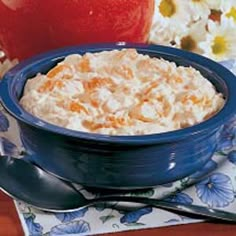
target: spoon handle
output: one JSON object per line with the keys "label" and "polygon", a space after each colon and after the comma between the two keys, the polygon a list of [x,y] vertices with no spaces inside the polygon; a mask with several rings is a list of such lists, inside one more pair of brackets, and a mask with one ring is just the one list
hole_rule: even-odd
{"label": "spoon handle", "polygon": [[213,219],[215,219],[232,222],[236,222],[236,214],[234,213],[227,212],[222,210],[215,209],[197,205],[189,205],[181,203],[164,201],[162,200],[139,197],[117,196],[108,196],[110,197],[105,197],[99,198],[99,202],[112,201],[127,202],[131,202],[140,203],[148,205],[162,209],[167,210],[175,211],[176,213],[179,212],[191,214],[197,216],[201,216]]}

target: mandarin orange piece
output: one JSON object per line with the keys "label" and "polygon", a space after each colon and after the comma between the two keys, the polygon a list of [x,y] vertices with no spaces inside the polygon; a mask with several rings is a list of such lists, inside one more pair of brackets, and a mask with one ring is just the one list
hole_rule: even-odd
{"label": "mandarin orange piece", "polygon": [[202,99],[198,99],[195,95],[192,95],[188,98],[193,102],[191,103],[196,104],[200,102],[201,100]]}
{"label": "mandarin orange piece", "polygon": [[70,67],[66,65],[61,64],[59,65],[58,65],[52,69],[47,73],[47,77],[51,79],[53,78],[61,72],[66,69],[70,69]]}
{"label": "mandarin orange piece", "polygon": [[56,81],[55,82],[55,87],[61,88],[64,87],[64,83],[62,81],[58,80]]}
{"label": "mandarin orange piece", "polygon": [[150,85],[146,90],[145,88],[144,95],[145,95],[149,94],[152,90],[153,89],[157,87],[159,83],[157,82],[159,81],[153,81],[153,83],[152,81]]}
{"label": "mandarin orange piece", "polygon": [[106,123],[109,127],[116,128],[122,127],[122,126],[126,125],[126,122],[124,118],[122,117],[109,116],[107,117],[106,118],[106,119],[108,123]]}
{"label": "mandarin orange piece", "polygon": [[93,90],[100,87],[107,86],[113,86],[114,84],[111,78],[93,77],[95,78],[90,79],[89,81],[85,81],[84,84],[85,89],[88,90]]}
{"label": "mandarin orange piece", "polygon": [[131,68],[125,65],[121,65],[123,66],[115,67],[113,69],[113,73],[114,73],[121,76],[124,79],[129,80],[133,78],[134,76],[133,72]]}
{"label": "mandarin orange piece", "polygon": [[100,123],[96,123],[92,121],[84,120],[82,123],[84,126],[90,130],[95,131],[93,130],[99,129],[104,127],[104,124]]}
{"label": "mandarin orange piece", "polygon": [[54,81],[56,80],[48,80],[38,89],[38,93],[39,91],[40,93],[52,91],[55,87],[60,88],[61,88],[65,85],[64,84],[62,81],[58,80]]}
{"label": "mandarin orange piece", "polygon": [[52,90],[54,86],[54,85],[53,81],[49,80],[45,82],[38,90],[38,92],[43,93],[43,92],[52,91]]}
{"label": "mandarin orange piece", "polygon": [[64,74],[62,77],[63,80],[68,80],[72,79],[72,75],[70,74]]}
{"label": "mandarin orange piece", "polygon": [[180,77],[176,77],[175,80],[176,83],[183,83],[183,79]]}
{"label": "mandarin orange piece", "polygon": [[96,100],[91,99],[91,105],[96,108],[100,107],[99,106],[99,102]]}
{"label": "mandarin orange piece", "polygon": [[130,59],[135,60],[138,56],[138,54],[136,50],[134,49],[125,49],[127,50],[122,50],[117,52],[115,56],[116,59],[119,60],[124,59],[122,58],[126,57]]}
{"label": "mandarin orange piece", "polygon": [[81,72],[85,73],[87,72],[91,72],[90,62],[88,58],[84,56],[79,63],[77,69]]}
{"label": "mandarin orange piece", "polygon": [[69,106],[69,110],[73,112],[79,112],[77,113],[84,112],[85,114],[89,114],[88,110],[81,104],[76,102],[71,102]]}

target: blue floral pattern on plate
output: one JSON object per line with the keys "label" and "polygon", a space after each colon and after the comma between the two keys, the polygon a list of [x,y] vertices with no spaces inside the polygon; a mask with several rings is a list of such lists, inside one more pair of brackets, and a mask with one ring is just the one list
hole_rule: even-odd
{"label": "blue floral pattern on plate", "polygon": [[122,218],[121,216],[120,222],[124,224],[128,224],[137,223],[140,218],[144,215],[148,214],[152,212],[152,208],[150,207],[145,207],[147,208],[142,208],[135,211],[126,213]]}
{"label": "blue floral pattern on plate", "polygon": [[181,193],[177,193],[173,195],[168,196],[170,197],[165,198],[165,200],[171,202],[182,203],[188,205],[192,204],[193,200],[190,196],[185,193],[179,192]]}
{"label": "blue floral pattern on plate", "polygon": [[58,225],[52,228],[49,235],[52,236],[67,235],[71,235],[88,233],[90,231],[90,227],[88,222],[81,220],[77,221],[76,221],[69,223]]}
{"label": "blue floral pattern on plate", "polygon": [[64,223],[69,222],[77,218],[84,217],[85,214],[88,210],[88,208],[85,208],[74,212],[62,213],[57,213],[55,214],[56,218],[57,218],[62,222]]}
{"label": "blue floral pattern on plate", "polygon": [[38,223],[35,222],[35,220],[36,216],[33,214],[24,214],[25,221],[28,227],[29,233],[31,235],[38,236],[42,235],[43,231],[43,227]]}
{"label": "blue floral pattern on plate", "polygon": [[206,204],[210,207],[225,207],[227,206],[234,201],[234,192],[232,182],[229,176],[226,175],[221,173],[214,173],[196,185],[196,189],[198,197],[200,198],[202,202]]}
{"label": "blue floral pattern on plate", "polygon": [[[22,224],[25,225],[25,234],[36,236],[41,235],[45,236],[66,235],[89,235],[138,229],[196,222],[200,220],[198,220],[182,217],[170,212],[142,205],[127,206],[120,203],[108,203],[92,207],[82,209],[75,212],[54,214],[39,211],[20,202],[16,202],[16,205],[22,218]],[[235,198],[236,184],[236,116],[234,119],[223,127],[223,131],[219,138],[216,154],[211,159],[202,169],[190,176],[181,180],[151,189],[144,191],[135,191],[128,194],[168,200],[188,204],[196,204],[208,207],[220,208],[226,211],[236,212]],[[8,117],[3,113],[0,106],[0,152],[10,155],[16,155],[21,148],[13,142],[16,135],[11,133],[9,124],[13,121],[8,122]],[[81,186],[77,186],[79,190],[84,195],[89,198],[95,197],[97,195],[88,191]],[[232,66],[232,62],[228,63],[224,62],[224,66]]]}
{"label": "blue floral pattern on plate", "polygon": [[16,154],[18,149],[17,146],[6,138],[4,137],[0,137],[0,141],[2,144],[3,151],[2,149],[2,151],[4,155],[8,155],[13,156]]}

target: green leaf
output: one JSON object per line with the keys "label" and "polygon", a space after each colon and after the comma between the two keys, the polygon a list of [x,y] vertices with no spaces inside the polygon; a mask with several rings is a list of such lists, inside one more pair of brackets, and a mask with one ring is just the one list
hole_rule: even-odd
{"label": "green leaf", "polygon": [[226,153],[222,151],[217,151],[216,154],[220,156],[224,156],[223,157],[227,156],[227,153]]}
{"label": "green leaf", "polygon": [[148,189],[146,190],[137,190],[130,193],[131,196],[148,197],[149,197],[153,196],[155,192],[154,189]]}
{"label": "green leaf", "polygon": [[30,212],[28,213],[23,213],[23,215],[25,219],[31,217],[32,217],[34,220],[36,216],[32,213]]}
{"label": "green leaf", "polygon": [[99,203],[95,205],[95,208],[96,210],[101,212],[102,211],[108,208],[112,208],[111,209],[115,208],[118,203],[116,202],[106,202],[104,203]]}
{"label": "green leaf", "polygon": [[114,215],[105,215],[107,216],[102,216],[98,218],[102,221],[103,224],[115,217]]}

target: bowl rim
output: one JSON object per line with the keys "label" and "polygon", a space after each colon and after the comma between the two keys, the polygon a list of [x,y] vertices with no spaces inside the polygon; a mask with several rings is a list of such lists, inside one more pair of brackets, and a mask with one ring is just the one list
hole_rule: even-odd
{"label": "bowl rim", "polygon": [[[57,134],[89,141],[112,143],[116,144],[137,145],[143,145],[177,141],[188,138],[201,133],[207,133],[220,127],[236,113],[236,108],[233,95],[236,91],[236,76],[226,68],[218,63],[206,57],[190,52],[166,46],[147,44],[143,44],[119,42],[117,43],[91,44],[67,47],[62,48],[43,53],[23,61],[7,72],[0,83],[0,101],[5,109],[18,121],[36,128]],[[13,96],[12,88],[13,84],[18,82],[23,72],[32,67],[34,67],[48,60],[57,60],[70,54],[77,53],[85,54],[88,50],[90,52],[104,50],[122,49],[123,48],[135,48],[139,50],[145,50],[145,52],[163,53],[182,58],[185,60],[190,60],[196,64],[210,71],[211,74],[215,74],[223,81],[228,93],[228,97],[224,106],[221,110],[212,117],[198,124],[185,128],[163,133],[140,135],[109,135],[77,131],[57,126],[42,120],[24,110],[19,104],[17,98]]]}

